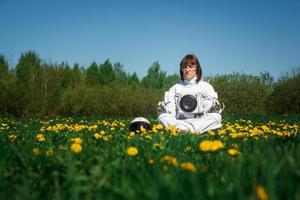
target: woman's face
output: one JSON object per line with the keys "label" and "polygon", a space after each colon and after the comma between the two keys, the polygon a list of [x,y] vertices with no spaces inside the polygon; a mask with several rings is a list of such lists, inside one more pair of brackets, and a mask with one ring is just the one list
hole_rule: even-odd
{"label": "woman's face", "polygon": [[183,74],[184,80],[189,80],[193,79],[196,75],[197,68],[196,64],[192,63],[188,63],[182,68],[181,69]]}

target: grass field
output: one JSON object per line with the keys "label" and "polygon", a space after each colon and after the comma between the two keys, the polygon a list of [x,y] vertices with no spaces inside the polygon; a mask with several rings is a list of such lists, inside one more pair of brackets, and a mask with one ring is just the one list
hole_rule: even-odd
{"label": "grass field", "polygon": [[131,119],[121,118],[18,118],[0,117],[0,199],[141,199],[272,199],[300,199],[300,140],[299,131],[300,117],[264,116],[225,116],[222,129],[201,135],[184,134],[177,131],[173,128],[164,129],[153,119],[151,120],[153,127],[151,132],[131,133],[127,130]]}

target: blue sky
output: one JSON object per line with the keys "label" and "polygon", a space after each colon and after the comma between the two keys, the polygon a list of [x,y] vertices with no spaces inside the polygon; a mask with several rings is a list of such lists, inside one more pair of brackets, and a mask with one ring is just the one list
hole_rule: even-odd
{"label": "blue sky", "polygon": [[179,63],[183,56],[189,53],[195,54],[199,59],[203,69],[204,76],[210,75],[232,73],[233,71],[253,74],[268,71],[276,78],[283,72],[300,66],[300,1],[285,0],[254,0],[250,1],[234,0],[104,0],[0,0],[0,52],[6,56],[12,66],[16,64],[22,52],[30,50],[36,51],[43,60],[49,63],[59,63],[65,61],[72,65],[76,62],[84,66],[88,66],[94,61],[102,64],[107,58],[113,63],[121,62],[125,71],[131,73],[136,72],[140,78],[146,75],[149,67],[156,61],[160,62],[161,68],[169,74],[178,73]]}

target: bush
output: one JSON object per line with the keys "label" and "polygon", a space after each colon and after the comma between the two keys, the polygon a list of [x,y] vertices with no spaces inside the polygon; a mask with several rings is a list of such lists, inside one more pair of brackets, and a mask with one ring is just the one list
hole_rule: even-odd
{"label": "bush", "polygon": [[11,79],[6,79],[8,80],[2,81],[0,79],[0,114],[11,114],[15,116],[20,116],[24,115],[24,113],[26,105],[26,101],[24,97],[24,92],[21,87],[21,86],[17,84],[15,80]]}
{"label": "bush", "polygon": [[245,114],[243,113],[252,114],[258,114],[256,113],[265,114],[266,112],[265,106],[266,104],[268,95],[271,93],[271,87],[263,77],[265,77],[263,73],[262,76],[258,76],[236,73],[226,75],[218,75],[206,78],[212,84],[219,96],[219,100],[224,103],[226,107],[225,110],[227,113],[236,114]]}
{"label": "bush", "polygon": [[272,93],[271,94],[268,99],[268,109],[269,113],[290,114],[299,114],[300,112],[300,68],[293,70],[289,75],[288,73],[284,75],[274,84],[274,88]]}
{"label": "bush", "polygon": [[69,89],[62,95],[60,107],[60,113],[64,115],[79,116],[96,116],[100,115],[109,116],[137,116],[154,115],[156,112],[156,106],[161,97],[161,93],[156,91],[152,91],[140,88],[129,86],[124,86],[117,84],[112,84],[112,85],[92,87],[83,86],[73,89]]}

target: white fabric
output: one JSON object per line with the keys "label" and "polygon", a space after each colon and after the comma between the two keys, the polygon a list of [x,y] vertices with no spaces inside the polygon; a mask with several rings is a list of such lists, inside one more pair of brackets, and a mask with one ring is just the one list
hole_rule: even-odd
{"label": "white fabric", "polygon": [[[181,130],[194,133],[202,133],[208,130],[216,129],[221,127],[221,117],[220,113],[210,113],[208,112],[217,100],[218,96],[213,87],[208,83],[201,80],[196,84],[196,77],[195,77],[189,81],[185,80],[172,86],[169,90],[165,92],[164,101],[166,113],[163,113],[158,116],[158,121],[165,127],[172,125]],[[189,114],[185,115],[186,119],[180,120],[178,118],[180,110],[176,104],[178,104],[178,97],[187,94],[197,94],[200,93],[202,97],[203,109],[204,112],[202,116],[197,118],[191,118]]]}

